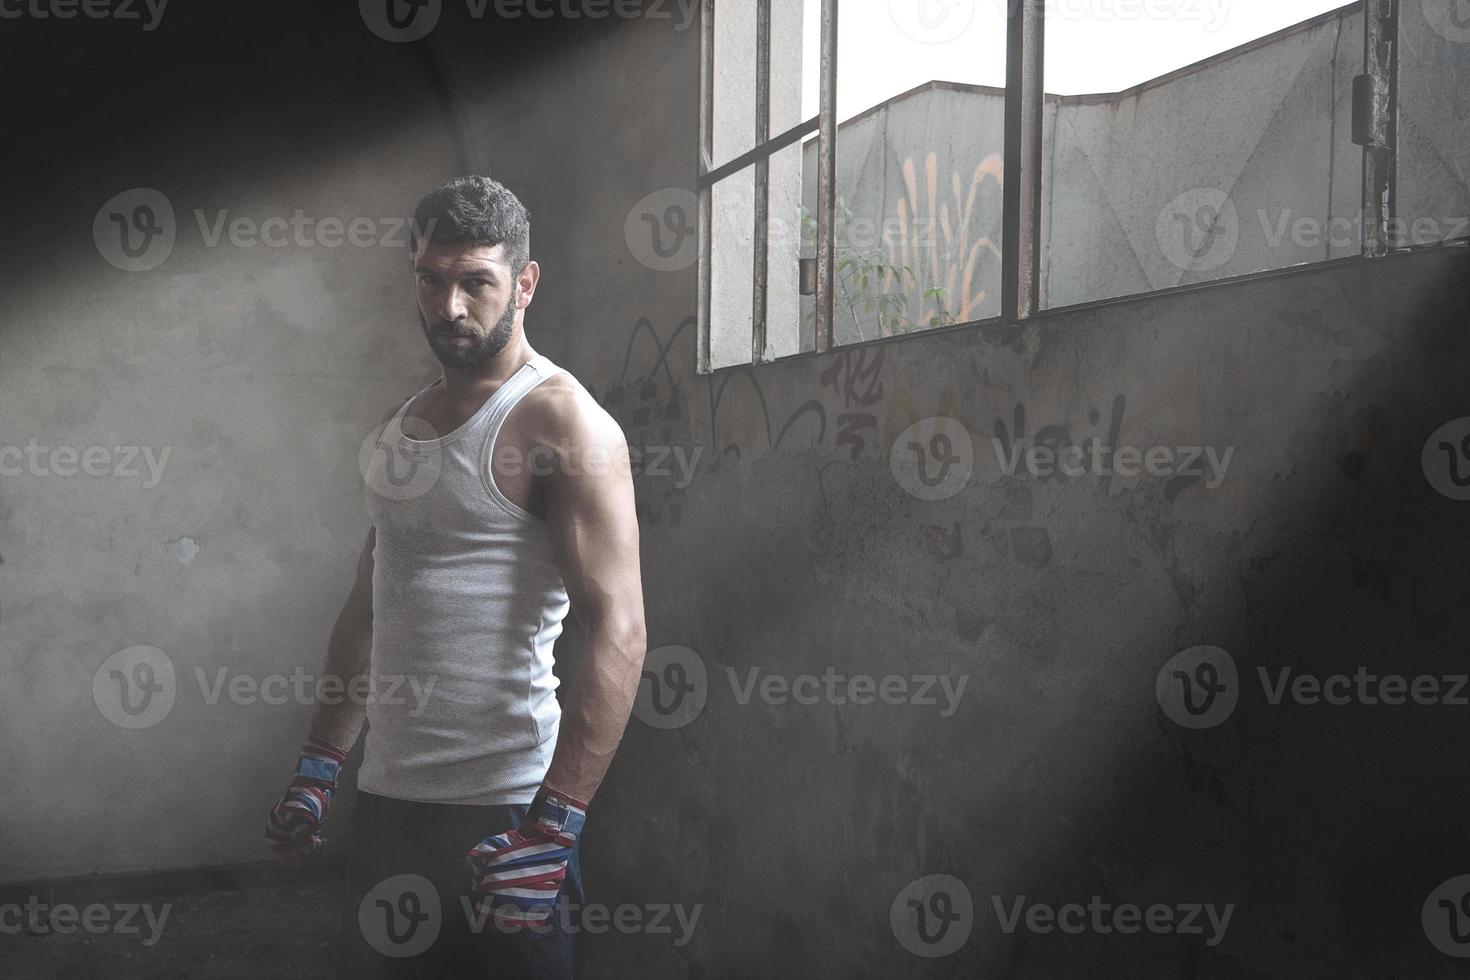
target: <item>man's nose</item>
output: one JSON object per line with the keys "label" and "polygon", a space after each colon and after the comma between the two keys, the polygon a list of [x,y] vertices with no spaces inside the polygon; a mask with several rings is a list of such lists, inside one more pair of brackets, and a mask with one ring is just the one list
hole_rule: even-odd
{"label": "man's nose", "polygon": [[467,309],[462,292],[455,286],[451,285],[443,294],[437,312],[440,319],[449,322],[454,322],[467,317]]}

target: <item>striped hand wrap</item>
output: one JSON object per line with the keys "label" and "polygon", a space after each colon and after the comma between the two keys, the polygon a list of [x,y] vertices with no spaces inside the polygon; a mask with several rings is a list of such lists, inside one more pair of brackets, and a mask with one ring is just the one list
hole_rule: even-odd
{"label": "striped hand wrap", "polygon": [[341,767],[346,759],[348,751],[322,739],[309,736],[302,748],[295,775],[284,796],[268,815],[266,834],[268,845],[278,854],[296,852],[309,855],[318,853],[325,843],[320,833],[330,801],[336,790]]}
{"label": "striped hand wrap", "polygon": [[550,915],[567,872],[567,865],[586,820],[586,803],[543,786],[533,801],[522,824],[512,831],[488,837],[466,854],[472,872],[477,911],[504,926],[540,926]]}

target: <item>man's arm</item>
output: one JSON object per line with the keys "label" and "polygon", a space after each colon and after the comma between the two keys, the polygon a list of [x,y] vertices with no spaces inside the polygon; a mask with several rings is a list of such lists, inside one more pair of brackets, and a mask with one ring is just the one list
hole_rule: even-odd
{"label": "man's arm", "polygon": [[[288,858],[320,853],[325,843],[321,831],[343,766],[365,720],[366,707],[348,696],[333,704],[319,702],[297,763],[295,775],[282,798],[267,815],[266,842],[277,854]],[[375,529],[370,530],[359,560],[357,580],[334,625],[329,641],[322,676],[340,678],[346,686],[369,668],[372,632],[372,576]]]}
{"label": "man's arm", "polygon": [[498,927],[539,926],[550,916],[586,818],[587,806],[604,777],[623,734],[638,688],[646,644],[639,561],[638,529],[626,440],[614,420],[578,385],[552,379],[523,401],[533,404],[528,420],[535,445],[551,448],[555,464],[542,483],[546,515],[572,610],[587,633],[584,654],[565,699],[555,752],[545,778],[519,827],[484,839],[467,853],[478,912],[495,916]]}
{"label": "man's arm", "polygon": [[366,717],[366,707],[355,694],[348,697],[347,692],[356,692],[361,685],[355,679],[366,674],[370,663],[373,624],[372,585],[374,564],[375,528],[370,528],[359,559],[356,581],[332,628],[321,676],[339,679],[343,695],[336,698],[335,704],[317,703],[308,735],[350,751],[359,736]]}
{"label": "man's arm", "polygon": [[646,646],[636,507],[626,440],[618,425],[585,391],[578,389],[555,399],[558,437],[552,445],[557,464],[545,481],[547,514],[572,609],[587,635],[582,661],[572,679],[560,725],[557,746],[543,785],[589,803],[606,773],[626,727],[638,688]]}

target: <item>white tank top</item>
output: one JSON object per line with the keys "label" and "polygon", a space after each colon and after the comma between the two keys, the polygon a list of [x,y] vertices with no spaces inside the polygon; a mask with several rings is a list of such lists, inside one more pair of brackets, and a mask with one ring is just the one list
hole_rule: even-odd
{"label": "white tank top", "polygon": [[509,501],[495,485],[489,466],[497,434],[511,409],[533,388],[562,369],[540,354],[523,365],[457,430],[436,440],[423,422],[404,418],[412,395],[384,427],[364,470],[366,504],[376,531],[373,583],[373,630],[365,753],[357,784],[364,791],[408,800],[483,805],[530,802],[549,767],[560,721],[552,649],[570,605],[546,523]]}

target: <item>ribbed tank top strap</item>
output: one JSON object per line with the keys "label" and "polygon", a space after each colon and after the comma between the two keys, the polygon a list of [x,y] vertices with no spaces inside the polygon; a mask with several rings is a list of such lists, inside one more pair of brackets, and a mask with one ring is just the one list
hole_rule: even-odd
{"label": "ribbed tank top strap", "polygon": [[505,398],[499,399],[501,392],[497,391],[497,402],[487,414],[485,421],[487,428],[487,441],[492,441],[509,413],[521,399],[543,381],[559,373],[564,373],[564,369],[554,364],[545,355],[536,355],[506,384]]}
{"label": "ribbed tank top strap", "polygon": [[566,371],[543,355],[535,355],[495,394],[496,403],[478,424],[476,436],[480,451],[480,473],[486,489],[493,500],[512,516],[522,521],[538,524],[544,523],[505,497],[494,483],[491,468],[492,451],[503,423],[517,403],[539,384],[551,377]]}

